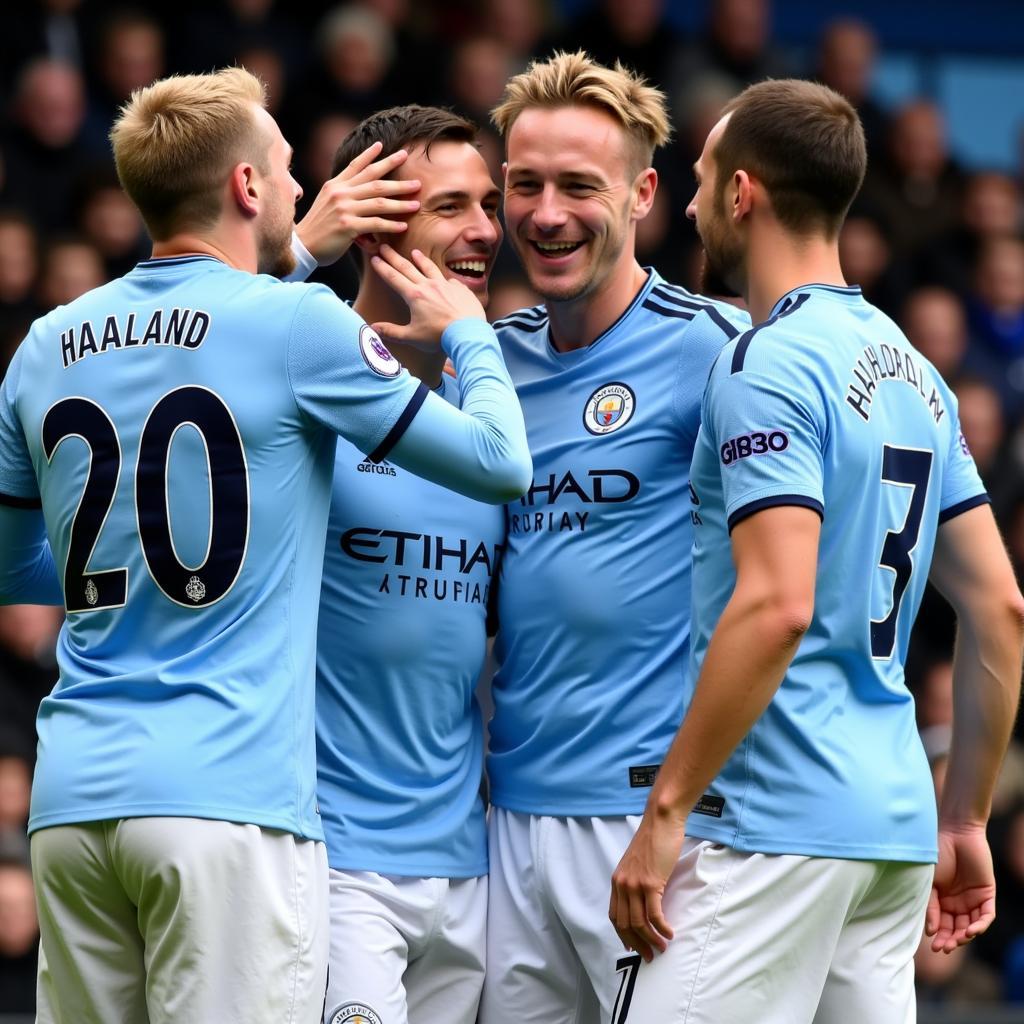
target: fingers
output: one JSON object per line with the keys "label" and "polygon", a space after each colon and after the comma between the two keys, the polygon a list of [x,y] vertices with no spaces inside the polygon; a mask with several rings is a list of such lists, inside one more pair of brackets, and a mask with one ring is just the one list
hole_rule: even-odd
{"label": "fingers", "polygon": [[[347,180],[355,184],[382,178],[404,163],[408,156],[408,150],[400,149],[394,153],[375,162],[368,162],[356,170]],[[355,159],[359,160],[369,152],[371,147]],[[346,170],[353,168],[354,162]],[[376,152],[370,158],[375,156]]]}
{"label": "fingers", "polygon": [[408,340],[410,335],[408,326],[399,325],[383,322],[379,322],[371,325],[372,329],[379,335],[386,340],[396,341],[400,342]]}
{"label": "fingers", "polygon": [[352,160],[336,177],[339,181],[346,180],[356,175],[367,167],[381,150],[384,145],[379,141],[375,141]]}
{"label": "fingers", "polygon": [[411,255],[415,264],[425,277],[444,280],[445,279],[440,267],[418,249],[413,249]]}
{"label": "fingers", "polygon": [[[419,179],[384,179],[382,180],[371,180],[360,183],[346,183],[347,194],[352,200],[366,201],[394,196],[401,196],[413,194],[420,189],[421,183]],[[417,209],[420,202],[415,201]]]}
{"label": "fingers", "polygon": [[931,937],[935,936],[939,928],[940,916],[940,909],[938,893],[937,889],[933,886],[930,894],[925,917],[925,935]]}

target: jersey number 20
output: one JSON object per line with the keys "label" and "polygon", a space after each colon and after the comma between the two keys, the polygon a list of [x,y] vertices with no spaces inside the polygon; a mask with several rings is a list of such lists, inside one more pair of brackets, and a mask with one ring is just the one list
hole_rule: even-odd
{"label": "jersey number 20", "polygon": [[[197,386],[187,386],[167,392],[152,408],[141,432],[136,469],[134,501],[139,537],[146,564],[155,583],[170,600],[187,607],[205,607],[219,600],[231,589],[241,569],[247,547],[249,520],[248,472],[241,437],[230,410],[216,393]],[[128,568],[89,571],[87,567],[115,498],[122,462],[120,441],[115,425],[103,408],[89,399],[75,397],[58,402],[47,411],[42,428],[43,449],[48,461],[65,438],[79,436],[91,449],[88,475],[71,528],[69,547],[64,572],[65,603],[68,613],[119,607],[126,603]],[[208,459],[210,498],[210,534],[204,563],[191,569],[181,563],[174,548],[167,497],[167,471],[171,444],[178,429],[186,424],[196,429],[203,439]]]}

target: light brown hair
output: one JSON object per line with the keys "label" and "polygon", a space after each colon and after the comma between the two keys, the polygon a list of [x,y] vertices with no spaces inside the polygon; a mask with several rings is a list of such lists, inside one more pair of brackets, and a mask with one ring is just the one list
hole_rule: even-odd
{"label": "light brown hair", "polygon": [[621,125],[630,141],[638,171],[650,165],[654,151],[669,139],[670,127],[664,93],[646,84],[644,79],[618,62],[611,68],[596,62],[582,50],[573,53],[557,52],[546,61],[533,61],[525,72],[515,76],[508,82],[502,101],[492,112],[492,121],[506,139],[514,122],[524,110],[538,107],[551,109],[576,105],[594,107],[610,115]]}
{"label": "light brown hair", "polygon": [[842,95],[823,85],[803,80],[767,80],[750,86],[723,108],[730,118],[715,148],[716,201],[721,202],[726,185],[740,168],[763,182],[780,223],[802,234],[822,229],[829,239],[835,238],[862,183],[867,161],[863,128],[855,109]]}
{"label": "light brown hair", "polygon": [[253,106],[265,106],[265,91],[261,81],[242,68],[229,68],[206,74],[168,77],[136,91],[120,111],[110,134],[118,176],[125,191],[139,209],[153,240],[162,240],[179,231],[210,228],[221,213],[221,189],[235,164],[249,160],[263,173],[269,172],[268,153],[270,141],[254,120]]}

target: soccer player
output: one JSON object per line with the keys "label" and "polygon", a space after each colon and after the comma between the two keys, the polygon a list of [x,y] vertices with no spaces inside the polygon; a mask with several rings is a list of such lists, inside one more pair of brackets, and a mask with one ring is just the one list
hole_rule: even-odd
{"label": "soccer player", "polygon": [[[29,827],[41,925],[40,1021],[311,1021],[322,1014],[327,958],[327,866],[315,792],[313,683],[315,626],[337,431],[365,452],[495,502],[507,500],[528,484],[529,458],[514,393],[477,297],[421,257],[393,282],[410,304],[417,337],[435,345],[440,335],[460,374],[463,401],[457,410],[407,373],[368,326],[325,288],[280,283],[265,275],[288,272],[297,185],[289,173],[290,148],[264,107],[262,85],[242,69],[163,80],[134,94],[111,133],[119,175],[154,237],[153,256],[125,276],[38,320],[15,356],[0,394],[0,581],[31,579],[37,557],[25,536],[42,517],[61,573],[67,618],[58,642],[60,682],[40,708],[38,758]],[[20,578],[11,551],[29,566]]]}
{"label": "soccer player", "polygon": [[[960,432],[955,397],[895,325],[844,282],[837,249],[838,230],[865,172],[864,132],[850,103],[824,86],[800,81],[770,81],[750,87],[727,107],[696,164],[697,192],[690,205],[712,269],[746,296],[756,326],[725,347],[710,376],[693,464],[694,592],[688,711],[650,795],[641,826],[614,875],[610,914],[632,957],[628,1021],[902,1024],[915,1018],[912,961],[924,921],[934,949],[950,951],[986,929],[994,914],[994,881],[985,830],[996,773],[1007,743],[1019,695],[1024,606],[975,467]],[[928,573],[958,615],[953,752],[937,824],[932,782],[902,672],[910,633]]]}
{"label": "soccer player", "polygon": [[[473,692],[485,655],[488,597],[504,532],[504,511],[424,481],[385,460],[374,464],[347,440],[338,441],[322,588],[317,646],[317,744],[318,790],[330,868],[330,970],[325,1022],[332,1024],[356,1020],[394,1024],[475,1024],[484,972],[487,895],[486,827],[480,791],[483,751],[481,714]],[[501,196],[475,144],[476,126],[444,109],[411,105],[368,116],[345,140],[336,157],[336,174],[374,140],[382,142],[381,160],[402,149],[410,154],[394,176],[419,182],[419,210],[407,218],[408,229],[392,243],[403,257],[416,247],[434,261],[446,277],[462,281],[486,305],[489,275],[503,233],[497,217]],[[415,338],[393,342],[410,313],[400,294],[368,266],[386,236],[370,231],[356,238],[362,274],[354,311],[369,322],[387,324],[389,347],[400,363],[454,407],[460,406],[459,382],[443,372],[444,352],[414,347]]]}
{"label": "soccer player", "polygon": [[506,141],[505,217],[508,233],[542,306],[513,314],[495,325],[523,407],[535,471],[526,497],[507,506],[508,538],[500,575],[498,657],[488,771],[491,787],[488,967],[481,1013],[483,1024],[539,1020],[610,1021],[621,978],[615,972],[621,949],[606,914],[608,878],[633,833],[655,774],[681,718],[689,613],[689,555],[692,537],[688,480],[702,390],[716,353],[750,321],[735,308],[693,295],[638,264],[634,252],[636,226],[650,209],[658,181],[650,160],[669,132],[663,95],[623,68],[608,69],[580,53],[556,55],[512,79],[494,118]]}

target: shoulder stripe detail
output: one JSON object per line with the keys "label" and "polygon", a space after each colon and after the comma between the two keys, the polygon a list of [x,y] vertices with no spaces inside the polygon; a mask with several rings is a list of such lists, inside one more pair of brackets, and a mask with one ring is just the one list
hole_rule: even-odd
{"label": "shoulder stripe detail", "polygon": [[681,307],[696,311],[707,308],[711,303],[698,301],[695,297],[683,297],[668,291],[661,286],[657,286],[651,289],[651,295]]}
{"label": "shoulder stripe detail", "polygon": [[494,322],[492,326],[496,331],[506,328],[513,327],[517,328],[527,333],[534,333],[546,327],[548,322],[546,317],[542,320],[537,322],[533,322],[517,319],[505,319]]}
{"label": "shoulder stripe detail", "polygon": [[939,525],[961,514],[979,506],[991,503],[991,499],[985,491],[981,493],[940,511],[938,518]]}
{"label": "shoulder stripe detail", "polygon": [[736,509],[728,518],[728,528],[730,533],[736,525],[753,514],[772,507],[791,506],[806,507],[817,513],[824,520],[824,507],[821,502],[814,498],[799,494],[779,494],[755,500]]}
{"label": "shoulder stripe detail", "polygon": [[378,463],[384,460],[404,434],[410,424],[429,394],[429,389],[421,381],[405,408],[382,442],[368,457],[372,463]]}
{"label": "shoulder stripe detail", "polygon": [[652,289],[651,295],[684,308],[707,313],[709,317],[723,332],[730,341],[740,333],[740,329],[731,323],[719,310],[716,301],[693,295],[684,289],[677,289],[677,286],[660,285]]}
{"label": "shoulder stripe detail", "polygon": [[746,354],[753,339],[760,330],[773,324],[779,319],[797,310],[810,296],[805,293],[800,295],[793,301],[787,300],[783,308],[767,321],[754,327],[742,335],[734,351],[731,369],[732,374],[739,372],[743,369]]}
{"label": "shoulder stripe detail", "polygon": [[660,305],[649,299],[642,303],[643,308],[651,310],[664,316],[691,321],[697,315],[697,311],[689,311],[677,308],[671,308]]}
{"label": "shoulder stripe detail", "polygon": [[41,500],[38,498],[26,498],[0,493],[0,505],[16,508],[27,509],[42,509]]}
{"label": "shoulder stripe detail", "polygon": [[507,320],[535,320],[546,319],[548,315],[546,309],[542,304],[538,306],[520,309],[508,313],[503,317],[499,318],[498,322],[503,322]]}

